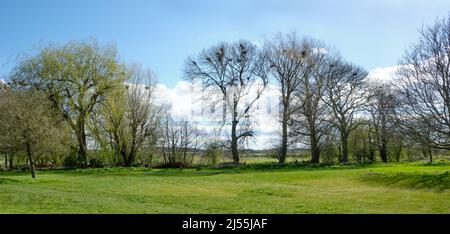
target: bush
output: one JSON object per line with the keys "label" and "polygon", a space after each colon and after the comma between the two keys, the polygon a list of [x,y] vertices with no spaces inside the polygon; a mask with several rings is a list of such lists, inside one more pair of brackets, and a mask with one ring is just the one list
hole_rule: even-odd
{"label": "bush", "polygon": [[213,166],[217,164],[219,160],[219,158],[222,152],[221,153],[221,148],[219,144],[215,142],[214,143],[210,143],[207,147],[204,155],[207,161],[208,165],[213,165]]}
{"label": "bush", "polygon": [[100,168],[104,167],[104,165],[102,161],[102,160],[94,158],[93,158],[89,160],[89,167],[96,168]]}
{"label": "bush", "polygon": [[154,166],[154,168],[188,168],[189,166],[188,164],[180,162],[176,162],[172,163],[165,163]]}
{"label": "bush", "polygon": [[70,168],[74,168],[78,167],[78,159],[76,155],[77,154],[71,153],[73,154],[70,154],[66,157],[64,158],[63,163],[63,167]]}

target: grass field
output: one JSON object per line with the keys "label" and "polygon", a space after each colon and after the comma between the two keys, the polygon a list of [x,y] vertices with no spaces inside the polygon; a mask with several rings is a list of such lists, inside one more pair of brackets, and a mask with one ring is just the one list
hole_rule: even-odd
{"label": "grass field", "polygon": [[149,169],[137,168],[93,169],[66,171],[38,171],[36,180],[31,179],[29,173],[15,172],[0,172],[0,213],[450,213],[450,162],[437,162],[431,165],[424,163],[400,163],[314,167],[295,164],[290,164],[280,168],[275,164],[260,164],[248,165],[241,168],[217,169]]}

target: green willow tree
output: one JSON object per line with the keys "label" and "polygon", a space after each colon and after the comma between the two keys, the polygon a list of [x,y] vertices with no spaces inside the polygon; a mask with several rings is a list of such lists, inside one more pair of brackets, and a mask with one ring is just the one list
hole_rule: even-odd
{"label": "green willow tree", "polygon": [[132,166],[135,161],[138,152],[146,141],[152,141],[154,136],[158,130],[160,122],[165,111],[165,106],[157,104],[156,87],[153,73],[149,70],[145,70],[139,65],[134,65],[126,67],[125,72],[126,81],[123,86],[119,86],[111,92],[106,95],[105,102],[98,106],[98,110],[92,117],[92,122],[94,126],[95,132],[98,132],[96,139],[108,139],[107,141],[114,151],[117,158],[120,157],[123,165],[128,167]]}
{"label": "green willow tree", "polygon": [[119,85],[122,85],[124,77],[123,67],[118,60],[116,48],[112,46],[100,47],[96,41],[70,42],[62,46],[51,46],[41,49],[37,54],[27,57],[19,62],[13,71],[12,80],[28,88],[40,90],[46,94],[52,105],[66,121],[72,130],[77,142],[77,149],[80,166],[85,166],[87,163],[87,145],[88,133],[87,128],[89,117],[98,105],[104,100],[105,94],[109,92]]}

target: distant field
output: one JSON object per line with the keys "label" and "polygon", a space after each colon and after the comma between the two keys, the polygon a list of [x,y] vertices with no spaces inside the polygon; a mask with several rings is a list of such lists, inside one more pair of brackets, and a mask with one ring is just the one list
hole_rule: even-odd
{"label": "distant field", "polygon": [[275,164],[254,164],[236,169],[146,169],[138,168],[92,169],[68,171],[38,171],[37,180],[31,180],[29,173],[7,172],[0,172],[0,213],[450,213],[450,162],[437,162],[432,165],[424,163],[399,163],[321,167],[314,167],[289,164],[281,169]]}

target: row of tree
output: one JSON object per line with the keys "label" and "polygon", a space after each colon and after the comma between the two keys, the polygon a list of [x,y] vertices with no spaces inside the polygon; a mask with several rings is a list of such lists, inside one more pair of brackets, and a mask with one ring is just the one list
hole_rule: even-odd
{"label": "row of tree", "polygon": [[[274,36],[260,47],[244,40],[233,43],[222,43],[202,51],[198,56],[187,58],[184,69],[185,78],[200,86],[209,106],[222,110],[221,126],[229,126],[229,139],[217,138],[210,145],[225,147],[231,152],[235,166],[240,163],[239,152],[243,143],[254,135],[252,120],[254,107],[271,82],[279,87],[281,111],[280,116],[280,141],[277,150],[279,162],[284,163],[289,149],[300,143],[310,146],[311,163],[319,163],[321,158],[335,153],[341,162],[349,162],[349,141],[355,136],[359,146],[353,150],[353,156],[359,160],[374,161],[376,148],[382,161],[388,161],[388,150],[399,158],[403,147],[419,147],[431,157],[432,149],[450,150],[450,17],[421,31],[421,40],[407,51],[398,68],[398,79],[393,83],[371,82],[365,69],[347,61],[334,50],[317,40],[309,38],[298,38],[295,33]],[[132,167],[139,151],[146,148],[151,156],[159,151],[167,164],[175,164],[179,159],[184,163],[192,163],[197,150],[208,143],[201,140],[205,133],[188,120],[173,120],[168,111],[168,105],[162,102],[158,95],[153,73],[139,65],[130,65],[120,61],[114,46],[101,47],[94,41],[70,42],[62,46],[49,46],[30,56],[26,56],[17,63],[9,78],[9,83],[0,85],[0,151],[10,155],[19,152],[25,152],[34,177],[34,163],[41,155],[53,153],[62,149],[76,153],[78,166],[83,167],[88,165],[88,149],[113,150],[115,163]]]}
{"label": "row of tree", "polygon": [[280,89],[282,111],[280,115],[281,129],[281,140],[278,149],[279,162],[284,164],[288,149],[300,141],[310,147],[312,163],[319,163],[321,152],[335,145],[340,162],[349,162],[349,139],[352,133],[359,128],[366,129],[370,149],[367,158],[371,161],[375,160],[374,144],[378,150],[382,162],[388,161],[388,149],[391,147],[398,159],[405,145],[421,149],[428,154],[431,162],[433,148],[446,150],[450,149],[450,77],[450,17],[436,22],[433,26],[422,29],[420,42],[408,49],[398,67],[397,78],[388,83],[368,79],[368,72],[363,68],[345,60],[338,53],[321,42],[310,38],[299,39],[295,33],[287,35],[280,34],[269,40],[260,49],[247,40],[233,43],[222,43],[202,51],[196,58],[187,58],[184,73],[188,80],[201,85],[210,105],[223,107],[223,123],[231,125],[230,146],[234,163],[239,165],[239,154],[238,145],[254,135],[249,123],[253,106],[272,79]]}

